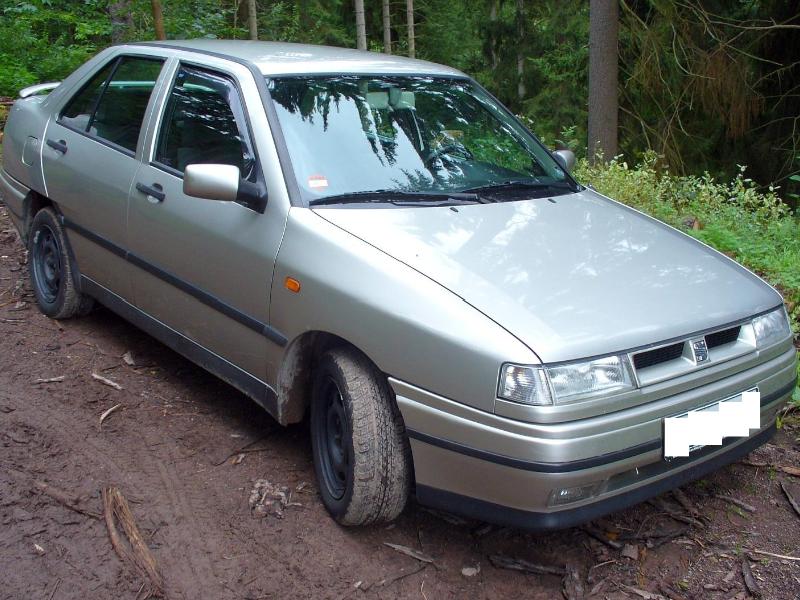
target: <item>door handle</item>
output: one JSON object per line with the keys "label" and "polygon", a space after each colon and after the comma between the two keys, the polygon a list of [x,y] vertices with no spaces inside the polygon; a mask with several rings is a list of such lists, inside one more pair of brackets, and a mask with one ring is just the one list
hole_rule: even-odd
{"label": "door handle", "polygon": [[151,187],[140,182],[136,182],[136,189],[142,193],[155,199],[159,202],[163,201],[166,196],[161,185],[157,183],[153,183]]}
{"label": "door handle", "polygon": [[65,140],[61,140],[55,141],[56,140],[47,139],[46,142],[47,145],[57,151],[63,154],[67,153],[67,145]]}

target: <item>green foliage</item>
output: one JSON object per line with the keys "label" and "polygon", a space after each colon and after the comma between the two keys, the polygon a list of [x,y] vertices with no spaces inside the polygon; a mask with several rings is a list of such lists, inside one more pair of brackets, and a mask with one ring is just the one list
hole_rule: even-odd
{"label": "green foliage", "polygon": [[[633,167],[618,159],[604,165],[590,166],[585,160],[579,161],[575,173],[580,180],[591,185],[600,192],[644,212],[680,229],[733,258],[763,277],[783,293],[796,337],[800,336],[800,219],[789,210],[772,189],[762,191],[746,176],[744,167],[739,167],[739,174],[729,182],[719,182],[706,173],[700,176],[676,176],[656,169],[657,157],[649,153],[639,165]],[[800,387],[792,396],[800,405]]]}

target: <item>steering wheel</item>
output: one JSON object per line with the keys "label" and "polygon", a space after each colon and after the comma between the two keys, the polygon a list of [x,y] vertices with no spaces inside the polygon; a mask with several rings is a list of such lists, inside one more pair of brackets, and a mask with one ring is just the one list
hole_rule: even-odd
{"label": "steering wheel", "polygon": [[423,160],[426,164],[444,155],[448,155],[452,154],[459,155],[469,160],[475,158],[472,152],[462,144],[454,142],[450,142],[433,149],[428,154]]}

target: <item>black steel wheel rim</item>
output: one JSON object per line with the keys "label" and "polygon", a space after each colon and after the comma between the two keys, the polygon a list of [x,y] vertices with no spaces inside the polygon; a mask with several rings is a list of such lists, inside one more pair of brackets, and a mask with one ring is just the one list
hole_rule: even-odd
{"label": "black steel wheel rim", "polygon": [[32,259],[34,276],[36,281],[37,288],[46,303],[53,304],[57,299],[61,285],[62,273],[61,247],[57,236],[49,226],[41,225],[35,234]]}
{"label": "black steel wheel rim", "polygon": [[347,487],[348,475],[351,463],[350,436],[343,398],[338,386],[332,378],[328,377],[323,386],[320,400],[321,404],[321,409],[318,421],[318,434],[320,466],[324,483],[328,491],[334,499],[339,500],[344,497]]}

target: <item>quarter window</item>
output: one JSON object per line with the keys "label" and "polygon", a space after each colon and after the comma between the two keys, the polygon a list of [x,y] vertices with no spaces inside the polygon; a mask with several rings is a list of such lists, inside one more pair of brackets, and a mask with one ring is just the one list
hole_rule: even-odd
{"label": "quarter window", "polygon": [[61,122],[103,139],[132,152],[135,151],[147,106],[164,61],[156,58],[123,56],[99,72],[69,103],[61,116]]}
{"label": "quarter window", "polygon": [[244,116],[238,94],[232,80],[222,74],[182,66],[178,73],[166,107],[156,149],[155,162],[183,173],[187,165],[200,163],[225,164],[238,166],[243,179],[248,179],[254,167],[254,155],[244,122]]}

